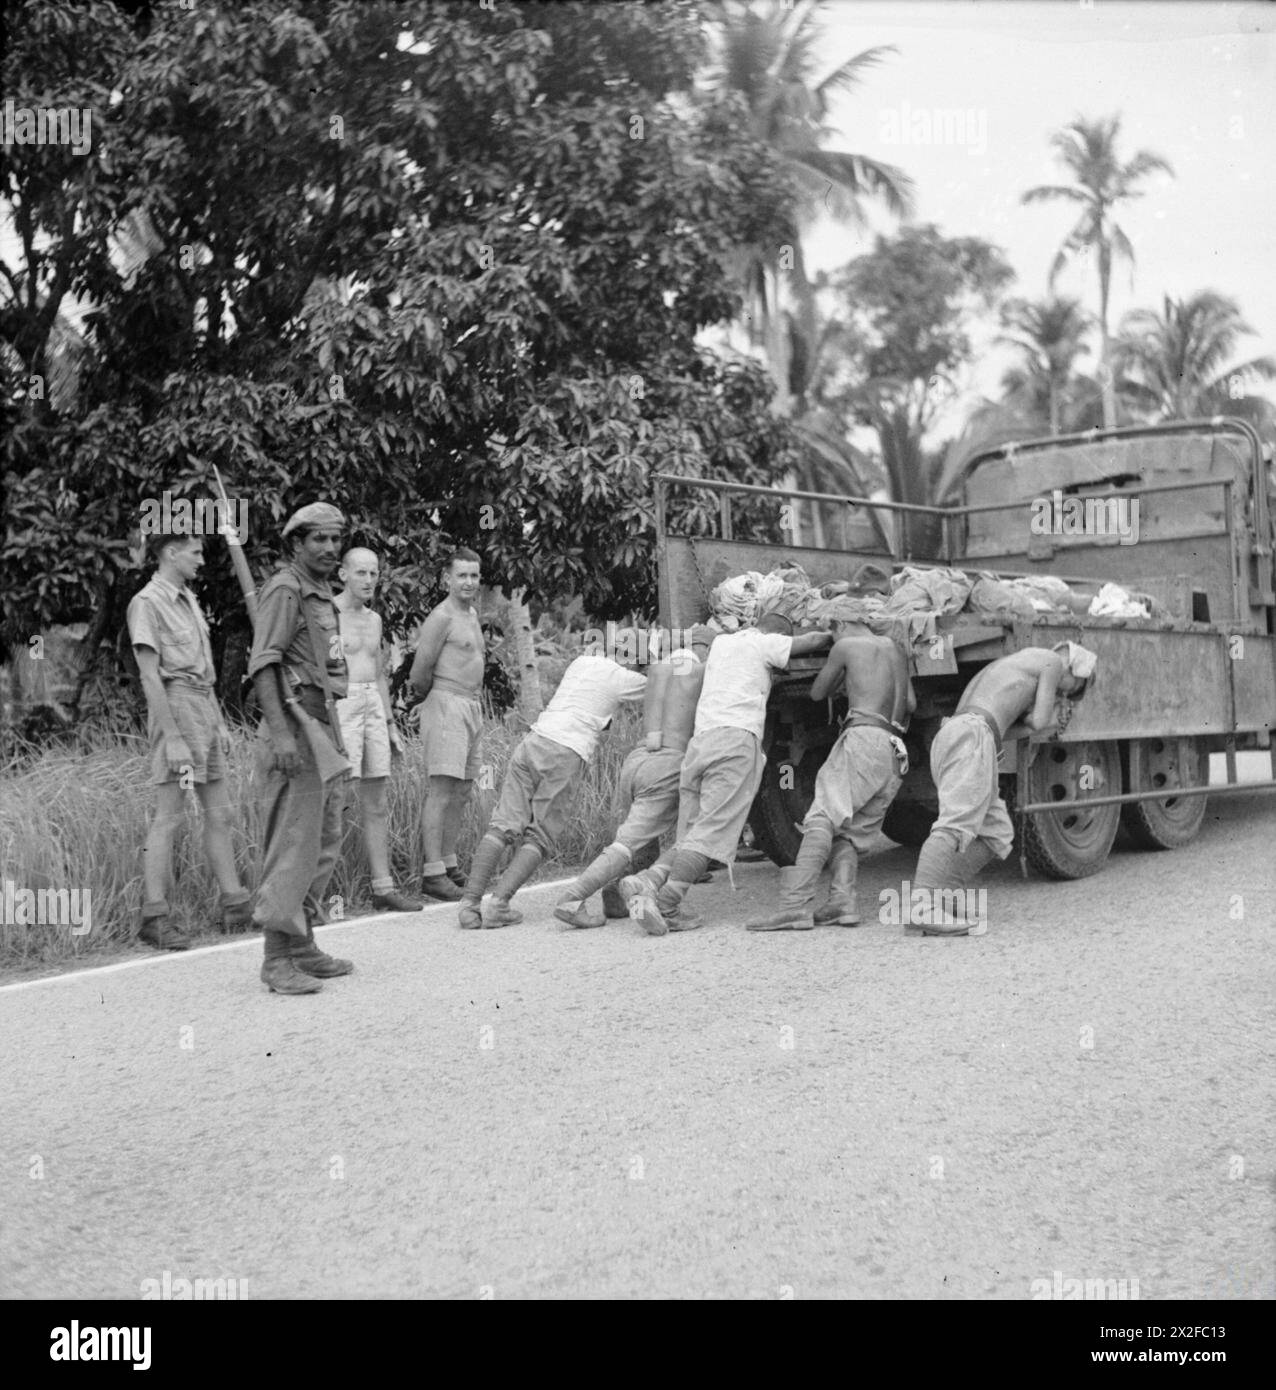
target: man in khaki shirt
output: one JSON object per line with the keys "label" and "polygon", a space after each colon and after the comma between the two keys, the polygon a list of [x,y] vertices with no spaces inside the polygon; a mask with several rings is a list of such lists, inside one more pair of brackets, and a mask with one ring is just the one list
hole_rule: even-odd
{"label": "man in khaki shirt", "polygon": [[225,757],[230,739],[214,692],[215,674],[205,619],[190,587],[203,565],[203,538],[169,534],[147,536],[147,551],[157,562],[156,573],[128,605],[127,624],[147,703],[150,774],[157,795],[144,849],[145,900],[138,939],[158,949],[183,950],[191,944],[181,928],[171,922],[168,899],[173,836],[184,815],[185,790],[193,789],[203,811],[205,852],[219,889],[223,930],[244,931],[251,925],[249,895],[239,880],[231,838],[231,809],[225,781]]}
{"label": "man in khaki shirt", "polygon": [[[273,991],[290,994],[318,992],[322,979],[351,973],[353,963],[326,955],[315,943],[314,925],[322,919],[322,901],[340,852],[345,784],[340,776],[325,782],[299,720],[284,711],[293,704],[318,725],[319,735],[338,749],[339,737],[331,727],[325,701],[325,683],[338,700],[347,693],[347,676],[331,582],[339,564],[345,518],[331,503],[313,503],[295,512],[282,529],[286,544],[291,536],[290,560],[265,583],[259,596],[253,646],[248,668],[264,718],[260,731],[265,775],[262,795],[263,857],[253,917],[265,933],[261,979]],[[312,641],[311,624],[318,634],[318,646]]]}

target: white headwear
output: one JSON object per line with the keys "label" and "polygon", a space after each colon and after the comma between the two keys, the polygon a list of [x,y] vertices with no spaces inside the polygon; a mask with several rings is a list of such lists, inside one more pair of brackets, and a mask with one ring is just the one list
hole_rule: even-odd
{"label": "white headwear", "polygon": [[1058,652],[1062,651],[1070,674],[1080,680],[1089,681],[1093,679],[1097,664],[1097,655],[1092,651],[1076,643],[1070,641],[1057,644],[1052,650]]}

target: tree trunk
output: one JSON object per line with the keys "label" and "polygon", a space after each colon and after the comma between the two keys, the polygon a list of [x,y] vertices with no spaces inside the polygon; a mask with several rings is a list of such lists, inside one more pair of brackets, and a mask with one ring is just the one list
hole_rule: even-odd
{"label": "tree trunk", "polygon": [[1110,263],[1106,247],[1100,246],[1100,321],[1101,343],[1100,377],[1102,390],[1104,428],[1113,428],[1116,424],[1116,403],[1114,382],[1110,359],[1110,342],[1108,324],[1110,285]]}
{"label": "tree trunk", "polygon": [[514,643],[519,672],[520,695],[519,700],[521,715],[528,724],[533,723],[543,710],[530,612],[524,601],[525,589],[521,587],[510,594],[510,614],[514,629]]}

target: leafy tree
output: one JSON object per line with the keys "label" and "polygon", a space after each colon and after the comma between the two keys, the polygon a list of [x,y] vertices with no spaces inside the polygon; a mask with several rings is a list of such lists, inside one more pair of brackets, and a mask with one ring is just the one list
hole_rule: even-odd
{"label": "leafy tree", "polygon": [[[247,552],[260,577],[273,559],[277,522],[302,502],[328,496],[351,517],[356,539],[382,552],[389,626],[400,631],[424,608],[438,550],[457,542],[480,549],[487,579],[536,598],[571,590],[598,616],[653,607],[650,475],[655,468],[768,483],[794,463],[793,438],[770,414],[766,374],[749,364],[725,364],[695,347],[696,332],[739,311],[739,294],[725,267],[739,247],[776,239],[793,196],[786,177],[733,100],[690,100],[705,44],[699,11],[687,0],[656,6],[403,4],[270,0],[156,9],[138,31],[113,4],[42,0],[25,6],[3,65],[4,89],[19,105],[80,103],[93,109],[93,153],[84,159],[32,147],[0,150],[0,186],[9,220],[26,234],[0,310],[9,518],[2,558],[10,638],[53,623],[94,619],[88,644],[118,630],[139,574],[128,544],[143,498],[207,493],[213,462],[251,509]],[[70,294],[87,310],[74,402],[64,408],[41,392],[57,310]],[[228,566],[216,553],[206,588],[219,642],[240,623]]]}
{"label": "leafy tree", "polygon": [[1215,291],[1203,290],[1179,301],[1165,295],[1161,312],[1136,310],[1124,316],[1113,351],[1121,392],[1156,419],[1179,420],[1236,412],[1251,382],[1276,379],[1276,360],[1265,355],[1230,365],[1240,339],[1255,332],[1242,318],[1236,301]]}
{"label": "leafy tree", "polygon": [[[821,401],[844,417],[874,428],[895,501],[934,505],[944,501],[952,480],[939,489],[941,457],[926,452],[923,439],[954,392],[954,377],[972,358],[970,330],[974,314],[993,308],[1014,275],[998,248],[976,237],[944,237],[933,224],[903,227],[894,237],[877,237],[873,251],[850,262],[832,281],[844,306],[836,337],[842,353],[820,384]],[[907,551],[919,551],[935,542],[933,525],[914,519],[903,526]]]}
{"label": "leafy tree", "polygon": [[[817,0],[730,0],[715,6],[716,62],[708,78],[711,90],[739,95],[747,106],[750,132],[775,152],[792,179],[793,197],[785,209],[786,224],[780,242],[753,243],[741,257],[748,309],[773,370],[782,403],[791,393],[801,399],[810,377],[817,337],[815,298],[803,255],[802,235],[821,211],[862,226],[864,200],[877,199],[895,216],[906,216],[912,209],[912,181],[901,169],[857,153],[826,149],[832,100],[855,90],[867,72],[896,50],[889,46],[874,47],[854,55],[817,80],[816,74],[824,64]],[[786,270],[798,312],[792,340],[779,305],[782,269]],[[791,248],[791,265],[779,267],[780,243]]]}
{"label": "leafy tree", "polygon": [[1049,279],[1052,290],[1059,274],[1071,257],[1094,257],[1099,284],[1100,378],[1103,385],[1104,423],[1108,428],[1116,423],[1116,403],[1110,357],[1109,306],[1112,268],[1116,260],[1123,260],[1133,269],[1134,251],[1126,233],[1113,221],[1116,206],[1142,196],[1137,185],[1154,172],[1174,173],[1169,163],[1162,156],[1143,149],[1123,164],[1116,150],[1120,129],[1119,115],[1091,120],[1079,117],[1053,136],[1051,142],[1060,161],[1074,178],[1074,184],[1037,186],[1022,194],[1022,203],[1063,200],[1079,205],[1082,211],[1052,263]]}
{"label": "leafy tree", "polygon": [[1002,324],[1010,331],[999,340],[1018,349],[1020,362],[1005,373],[1001,384],[1011,403],[1056,435],[1077,427],[1076,416],[1097,394],[1093,383],[1075,373],[1075,363],[1089,352],[1085,339],[1091,325],[1078,300],[1062,296],[1035,301],[1015,298],[1002,308]]}

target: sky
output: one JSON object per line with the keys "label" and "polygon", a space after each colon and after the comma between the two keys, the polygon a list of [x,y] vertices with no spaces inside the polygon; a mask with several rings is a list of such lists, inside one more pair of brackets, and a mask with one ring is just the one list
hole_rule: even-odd
{"label": "sky", "polygon": [[[1152,175],[1141,200],[1124,205],[1117,218],[1136,249],[1133,286],[1124,267],[1114,272],[1111,323],[1132,307],[1160,308],[1164,293],[1178,298],[1208,287],[1233,297],[1257,336],[1241,341],[1243,358],[1276,353],[1276,7],[1264,4],[1096,0],[927,0],[827,0],[823,10],[827,71],[869,46],[894,45],[897,49],[834,107],[827,147],[862,153],[900,166],[916,180],[916,221],[934,221],[948,235],[978,235],[1000,246],[1019,277],[1010,293],[1036,299],[1046,293],[1049,266],[1078,211],[1066,202],[1020,205],[1020,194],[1032,185],[1070,182],[1052,153],[1049,136],[1076,116],[1122,115],[1119,153],[1124,163],[1140,148],[1165,156],[1176,176]],[[870,231],[861,234],[823,218],[805,242],[811,270],[832,269],[869,248],[873,230],[890,231],[890,219],[870,213]],[[903,142],[903,131],[915,132],[917,111],[963,113],[928,143]],[[992,396],[1008,360],[1001,350],[985,350],[969,385]],[[1056,287],[1097,311],[1097,277],[1069,268]],[[1276,399],[1276,382],[1259,388]],[[979,337],[990,348],[991,330]]]}

